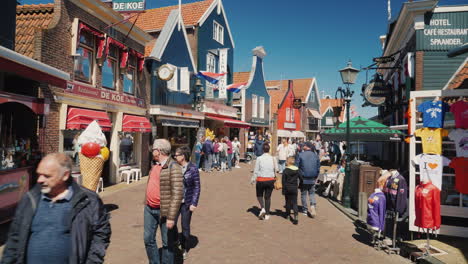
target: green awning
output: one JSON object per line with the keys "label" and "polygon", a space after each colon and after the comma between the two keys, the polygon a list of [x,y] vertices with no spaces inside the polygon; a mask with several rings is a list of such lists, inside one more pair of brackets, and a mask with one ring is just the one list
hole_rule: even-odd
{"label": "green awning", "polygon": [[[402,132],[398,130],[392,129],[380,123],[370,120],[368,120],[359,116],[350,120],[350,141],[401,141],[403,134]],[[346,130],[347,122],[344,122],[336,128],[328,129],[322,133],[322,139],[326,141],[342,141],[346,140]]]}

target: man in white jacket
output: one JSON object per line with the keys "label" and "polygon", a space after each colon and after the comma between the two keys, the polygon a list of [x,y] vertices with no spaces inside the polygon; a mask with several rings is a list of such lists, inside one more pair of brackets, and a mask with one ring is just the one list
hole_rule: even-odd
{"label": "man in white jacket", "polygon": [[282,173],[285,168],[285,163],[288,157],[289,157],[294,155],[291,147],[288,143],[286,139],[282,139],[282,144],[280,144],[277,148],[278,158],[279,168],[279,172]]}

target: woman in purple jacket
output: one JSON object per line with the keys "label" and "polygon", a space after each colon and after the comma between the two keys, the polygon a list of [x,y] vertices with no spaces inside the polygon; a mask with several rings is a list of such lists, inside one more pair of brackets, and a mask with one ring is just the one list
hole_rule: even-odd
{"label": "woman in purple jacket", "polygon": [[184,259],[186,259],[188,255],[189,246],[190,230],[190,226],[192,214],[198,206],[198,202],[200,194],[200,182],[199,171],[196,165],[190,162],[189,162],[191,153],[190,148],[184,146],[176,149],[175,156],[174,154],[175,159],[182,167],[183,174],[184,192],[183,200],[178,214],[175,220],[175,227],[177,227],[177,222],[179,214],[181,215],[182,236],[180,239],[180,245],[182,246]]}

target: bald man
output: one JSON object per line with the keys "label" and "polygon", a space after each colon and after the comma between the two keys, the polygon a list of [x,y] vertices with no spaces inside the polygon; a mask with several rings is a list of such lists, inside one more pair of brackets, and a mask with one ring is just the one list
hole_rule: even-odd
{"label": "bald man", "polygon": [[36,171],[38,176],[37,184],[27,193],[23,196],[17,208],[15,217],[10,227],[8,238],[0,264],[13,263],[36,263],[40,264],[71,263],[103,263],[106,250],[110,241],[111,230],[108,215],[99,196],[95,193],[80,186],[71,178],[72,161],[65,153],[54,153],[48,155],[41,160]]}

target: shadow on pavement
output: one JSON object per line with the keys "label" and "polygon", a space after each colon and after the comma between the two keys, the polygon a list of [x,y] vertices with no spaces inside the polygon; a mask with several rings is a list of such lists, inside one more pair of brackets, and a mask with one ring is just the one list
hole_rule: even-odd
{"label": "shadow on pavement", "polygon": [[260,212],[260,208],[258,206],[254,206],[250,208],[245,212],[251,213],[255,216],[257,217],[258,216]]}
{"label": "shadow on pavement", "polygon": [[104,207],[105,208],[107,212],[109,212],[119,209],[119,206],[115,204],[105,204]]}
{"label": "shadow on pavement", "polygon": [[353,234],[352,237],[356,240],[366,245],[371,246],[372,237],[370,233],[359,224],[357,223],[355,223],[355,228],[356,234]]}

